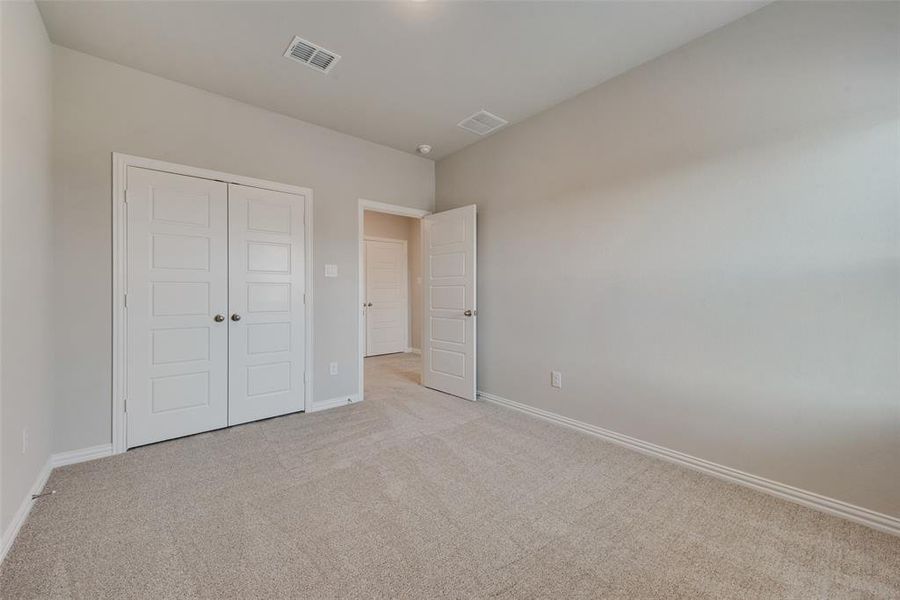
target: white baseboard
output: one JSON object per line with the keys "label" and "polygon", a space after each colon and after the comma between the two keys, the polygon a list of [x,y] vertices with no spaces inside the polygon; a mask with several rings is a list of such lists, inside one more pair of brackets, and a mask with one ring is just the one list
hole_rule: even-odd
{"label": "white baseboard", "polygon": [[112,455],[112,444],[103,444],[101,445],[70,451],[54,454],[50,458],[50,463],[53,468],[64,466],[101,458],[107,457]]}
{"label": "white baseboard", "polygon": [[417,348],[408,347],[405,351],[406,353],[421,354],[421,349]]}
{"label": "white baseboard", "polygon": [[40,493],[46,484],[52,469],[49,459],[37,476],[35,481],[23,499],[11,522],[3,533],[0,542],[0,563],[4,560],[16,537],[31,510],[33,503],[32,496]]}
{"label": "white baseboard", "polygon": [[0,563],[4,559],[31,510],[33,503],[32,496],[40,493],[46,484],[53,469],[59,467],[78,463],[105,457],[112,455],[112,444],[104,444],[82,449],[64,452],[51,455],[23,500],[13,519],[2,536],[0,543]]}
{"label": "white baseboard", "polygon": [[349,394],[322,401],[312,402],[310,407],[309,407],[304,411],[308,413],[311,413],[347,405],[359,402],[359,398],[357,394]]}
{"label": "white baseboard", "polygon": [[488,401],[529,414],[548,421],[582,431],[648,455],[679,464],[686,467],[784,499],[885,532],[900,536],[900,518],[881,513],[764,478],[612,431],[485,392],[479,391],[478,396]]}

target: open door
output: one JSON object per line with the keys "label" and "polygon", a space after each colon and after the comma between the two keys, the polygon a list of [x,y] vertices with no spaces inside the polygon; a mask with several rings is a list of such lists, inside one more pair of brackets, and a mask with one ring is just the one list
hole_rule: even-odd
{"label": "open door", "polygon": [[476,205],[471,205],[424,217],[422,234],[424,287],[425,297],[422,360],[422,383],[427,387],[475,401],[476,394]]}

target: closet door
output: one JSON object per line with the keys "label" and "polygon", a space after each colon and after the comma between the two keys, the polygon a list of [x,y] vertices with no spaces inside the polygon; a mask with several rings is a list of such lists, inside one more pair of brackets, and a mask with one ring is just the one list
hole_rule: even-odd
{"label": "closet door", "polygon": [[305,406],[304,388],[305,334],[304,288],[305,284],[304,196],[296,195],[231,184],[228,189],[229,199],[229,400],[228,424],[232,425],[303,410]]}
{"label": "closet door", "polygon": [[128,250],[127,267],[127,446],[132,447],[227,426],[228,324],[226,320],[228,295],[227,282],[227,188],[225,183],[132,167],[128,167],[126,201]]}

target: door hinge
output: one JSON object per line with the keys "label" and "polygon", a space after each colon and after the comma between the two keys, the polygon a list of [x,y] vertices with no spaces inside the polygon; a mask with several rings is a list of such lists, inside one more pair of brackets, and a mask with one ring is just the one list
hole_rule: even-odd
{"label": "door hinge", "polygon": [[307,300],[306,301],[307,296],[306,298],[306,293],[303,293],[303,304],[306,304]]}
{"label": "door hinge", "polygon": [[128,193],[127,186],[123,191],[123,201],[126,205],[128,202]]}
{"label": "door hinge", "polygon": [[128,296],[126,292],[124,295],[124,306],[127,310],[128,306]]}
{"label": "door hinge", "polygon": [[127,412],[127,397],[125,398],[123,398],[124,406],[124,412],[128,413]]}
{"label": "door hinge", "polygon": [[304,371],[303,375],[303,379],[304,383],[309,383],[308,372]]}

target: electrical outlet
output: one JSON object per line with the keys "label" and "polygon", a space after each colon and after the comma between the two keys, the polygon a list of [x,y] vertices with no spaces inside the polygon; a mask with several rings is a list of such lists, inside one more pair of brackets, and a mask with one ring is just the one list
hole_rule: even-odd
{"label": "electrical outlet", "polygon": [[551,371],[551,385],[552,387],[561,389],[562,385],[562,377],[561,372],[557,371]]}
{"label": "electrical outlet", "polygon": [[329,369],[330,375],[335,376],[333,375],[338,375],[338,363],[336,362],[331,362],[329,365]]}
{"label": "electrical outlet", "polygon": [[27,428],[23,428],[22,431],[22,451],[21,449],[22,454],[26,454],[28,449],[29,433]]}

